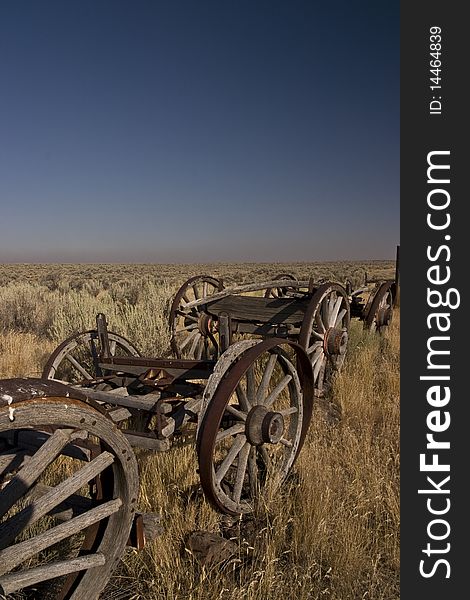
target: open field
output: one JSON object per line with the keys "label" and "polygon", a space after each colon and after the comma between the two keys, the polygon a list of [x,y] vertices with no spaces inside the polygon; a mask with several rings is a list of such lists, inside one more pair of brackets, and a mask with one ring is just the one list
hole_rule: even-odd
{"label": "open field", "polygon": [[[315,413],[310,432],[293,473],[283,491],[268,506],[260,506],[253,518],[245,519],[232,532],[240,550],[235,557],[219,566],[202,567],[186,545],[188,535],[195,530],[221,531],[222,518],[208,506],[198,489],[195,451],[190,444],[159,455],[139,452],[141,479],[140,509],[161,512],[165,529],[163,535],[139,553],[130,549],[102,597],[108,600],[161,600],[272,599],[391,600],[399,598],[399,317],[398,313],[384,337],[364,333],[360,322],[352,321],[347,360],[333,387],[330,400],[342,409],[341,422],[330,425],[321,409]],[[289,272],[300,278],[329,278],[343,283],[348,275],[358,286],[366,269],[370,277],[393,278],[394,263],[378,261],[366,263],[318,263],[226,265],[0,265],[0,378],[39,375],[51,350],[73,332],[93,328],[96,312],[105,312],[112,330],[130,339],[145,354],[162,357],[169,352],[168,314],[169,304],[181,282],[200,272],[222,277],[226,284],[265,280],[280,272]]]}

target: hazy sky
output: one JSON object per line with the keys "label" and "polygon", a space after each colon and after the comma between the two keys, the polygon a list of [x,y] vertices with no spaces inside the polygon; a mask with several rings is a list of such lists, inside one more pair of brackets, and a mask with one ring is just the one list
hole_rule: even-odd
{"label": "hazy sky", "polygon": [[238,0],[146,1],[87,0],[49,1],[3,0],[0,7],[0,262],[162,262],[275,261],[393,258],[399,234],[399,2],[355,1]]}

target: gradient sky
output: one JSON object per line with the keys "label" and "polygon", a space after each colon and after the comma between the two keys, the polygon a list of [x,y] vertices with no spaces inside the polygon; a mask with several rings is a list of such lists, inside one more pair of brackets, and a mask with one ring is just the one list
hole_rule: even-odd
{"label": "gradient sky", "polygon": [[351,260],[393,258],[399,238],[399,2],[267,0],[120,1],[102,0],[49,1],[2,0],[0,8],[0,262],[174,262]]}

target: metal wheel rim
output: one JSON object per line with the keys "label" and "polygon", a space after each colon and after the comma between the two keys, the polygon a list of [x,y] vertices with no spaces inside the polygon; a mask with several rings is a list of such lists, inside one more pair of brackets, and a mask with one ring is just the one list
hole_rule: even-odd
{"label": "metal wheel rim", "polygon": [[[382,334],[387,328],[393,317],[393,308],[394,298],[393,293],[394,281],[388,281],[381,284],[374,296],[366,317],[364,320],[364,329],[365,329]],[[386,309],[390,311],[390,316],[387,323],[380,325],[377,322],[377,316],[380,309]]]}
{"label": "metal wheel rim", "polygon": [[[303,444],[312,413],[313,387],[310,364],[303,350],[295,343],[272,339],[260,342],[252,340],[238,342],[229,348],[218,361],[226,364],[213,374],[208,382],[198,428],[197,449],[201,482],[205,494],[210,503],[219,511],[230,514],[248,513],[253,510],[258,496],[263,494],[268,487],[272,490],[279,488],[293,465]],[[268,375],[268,369],[272,368],[271,377],[276,368],[284,371],[284,378],[277,383],[288,393],[289,406],[283,405],[288,414],[283,415],[283,430],[279,442],[272,444],[265,441],[254,443],[248,432],[248,421],[262,404],[269,415],[278,413],[278,396],[272,399],[274,380],[268,379],[262,389],[263,377],[259,377],[251,392],[248,391],[250,371],[260,361],[265,362],[266,368],[262,373]],[[223,451],[216,470],[214,463],[218,444],[224,444],[229,440],[230,448]],[[297,370],[280,346],[292,351],[297,360]],[[263,398],[266,403],[252,403],[255,397]],[[233,419],[234,423],[228,422],[224,427],[223,420],[227,418]],[[228,455],[235,450],[232,461]],[[245,414],[245,422],[238,417]],[[266,463],[271,458],[271,469]],[[274,457],[278,456],[278,462],[274,464]],[[234,398],[239,407],[233,405]],[[230,472],[236,461],[237,466]]]}

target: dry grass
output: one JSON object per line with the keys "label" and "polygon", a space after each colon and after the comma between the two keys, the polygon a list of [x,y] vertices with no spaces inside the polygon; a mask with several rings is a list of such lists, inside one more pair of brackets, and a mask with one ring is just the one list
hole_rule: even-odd
{"label": "dry grass", "polygon": [[[335,381],[331,399],[342,406],[342,419],[338,425],[328,425],[319,409],[316,413],[304,448],[289,481],[268,506],[259,506],[255,517],[242,521],[236,540],[240,548],[236,558],[217,567],[202,568],[184,545],[189,533],[201,529],[220,531],[221,519],[207,504],[198,489],[194,449],[191,444],[160,455],[139,452],[142,509],[162,512],[165,533],[141,552],[129,550],[103,596],[107,600],[130,599],[161,600],[272,599],[391,600],[399,598],[399,315],[395,316],[392,326],[383,338],[363,333],[361,323],[353,321],[346,365]],[[116,266],[89,265],[58,267],[52,281],[50,268],[12,265],[0,268],[8,281],[0,290],[0,377],[38,374],[54,344],[75,330],[92,328],[95,312],[105,311],[113,329],[132,340],[147,353],[161,356],[168,348],[166,316],[169,300],[183,279],[202,271],[236,281],[261,279],[270,273],[267,265],[185,267],[151,267],[137,266],[138,277],[130,277],[134,265],[119,270]],[[279,265],[275,272],[290,271],[301,277],[308,276],[309,269],[332,270],[332,265]],[[372,276],[393,276],[392,263],[376,263],[376,271],[367,266]],[[356,267],[342,263],[333,274],[340,282]],[[101,285],[103,271],[108,274],[108,285]]]}

